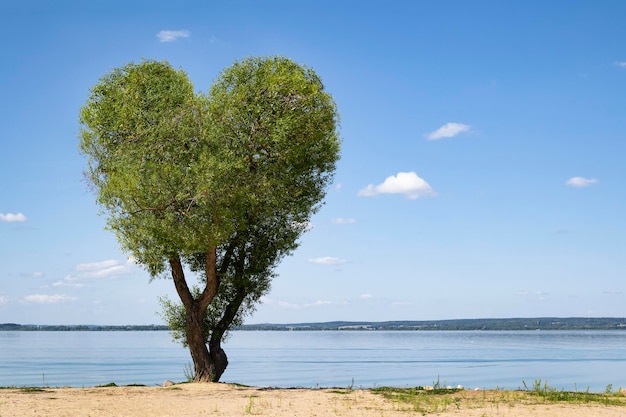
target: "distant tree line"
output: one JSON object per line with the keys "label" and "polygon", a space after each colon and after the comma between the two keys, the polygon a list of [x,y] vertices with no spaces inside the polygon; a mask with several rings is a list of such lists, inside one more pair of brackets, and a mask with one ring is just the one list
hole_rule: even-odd
{"label": "distant tree line", "polygon": [[168,326],[162,325],[31,325],[33,324],[24,325],[12,323],[0,324],[0,331],[141,331],[170,330]]}
{"label": "distant tree line", "polygon": [[[274,331],[373,331],[409,330],[414,331],[426,330],[430,331],[507,330],[626,330],[626,318],[565,318],[544,317],[540,318],[470,319],[423,321],[354,322],[348,321],[339,321],[315,323],[265,324],[241,325],[234,330],[251,331],[267,330]],[[171,330],[165,325],[41,325],[5,323],[0,325],[0,331],[158,331]]]}
{"label": "distant tree line", "polygon": [[421,321],[356,322],[342,321],[318,323],[244,325],[238,328],[242,330],[292,330],[296,331],[319,330],[365,331],[386,330],[427,330],[431,331],[436,330],[447,331],[460,330],[584,330],[619,330],[626,329],[626,318],[562,318],[545,317],[541,318],[514,318],[492,319],[468,319]]}

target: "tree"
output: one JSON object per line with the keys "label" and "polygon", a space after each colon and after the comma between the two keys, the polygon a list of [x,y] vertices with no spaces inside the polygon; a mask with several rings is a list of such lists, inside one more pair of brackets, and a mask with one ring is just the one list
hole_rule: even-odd
{"label": "tree", "polygon": [[[241,322],[269,288],[279,262],[295,250],[312,214],[319,210],[339,157],[338,114],[333,100],[314,71],[283,57],[246,58],[222,72],[207,94],[196,93],[186,74],[165,62],[151,61],[127,64],[108,73],[92,88],[90,96],[80,112],[80,150],[87,158],[86,175],[107,218],[107,228],[115,232],[122,248],[130,253],[154,277],[171,277],[182,305],[164,299],[165,316],[176,337],[189,347],[197,381],[218,381],[229,363],[221,344],[229,328]],[[195,275],[199,285],[192,285],[188,278]]]}

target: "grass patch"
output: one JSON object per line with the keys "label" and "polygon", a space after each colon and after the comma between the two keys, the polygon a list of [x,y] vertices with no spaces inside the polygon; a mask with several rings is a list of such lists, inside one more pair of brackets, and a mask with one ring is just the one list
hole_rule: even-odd
{"label": "grass patch", "polygon": [[351,394],[353,391],[349,389],[332,389],[328,392],[331,393],[335,394],[344,395]]}
{"label": "grass patch", "polygon": [[23,392],[46,392],[47,390],[43,388],[39,387],[24,387],[19,389]]}
{"label": "grass patch", "polygon": [[28,393],[43,392],[47,392],[48,390],[44,388],[40,387],[20,387],[22,388],[18,388],[21,392]]}
{"label": "grass patch", "polygon": [[252,386],[239,383],[228,383],[228,385],[230,385],[241,388],[251,388]]}
{"label": "grass patch", "polygon": [[251,395],[249,398],[249,402],[245,408],[245,414],[249,414],[251,415],[258,414],[260,413],[256,411],[254,400],[257,396]]}
{"label": "grass patch", "polygon": [[439,387],[426,390],[424,387],[418,386],[419,387],[407,388],[385,387],[374,388],[370,390],[374,393],[379,394],[395,403],[398,410],[412,411],[424,414],[441,412],[445,412],[451,407],[459,409],[463,399],[456,395],[461,389],[453,389]]}
{"label": "grass patch", "polygon": [[604,393],[592,393],[588,391],[571,391],[559,390],[548,385],[547,381],[535,380],[531,389],[528,387],[525,381],[522,381],[526,391],[529,395],[545,403],[562,403],[585,404],[595,404],[619,406],[626,406],[626,398],[620,391],[614,392],[611,384],[608,384]]}
{"label": "grass patch", "polygon": [[486,407],[497,410],[501,407],[511,408],[517,405],[566,404],[585,405],[597,405],[626,407],[626,396],[620,390],[614,391],[610,384],[603,393],[597,393],[559,390],[538,379],[530,388],[523,382],[525,390],[492,390],[470,391],[437,387],[424,387],[404,388],[388,387],[372,388],[371,392],[381,395],[394,403],[396,409],[400,410],[417,412],[423,414],[444,412],[450,409],[468,409]]}
{"label": "grass patch", "polygon": [[117,383],[111,382],[107,384],[96,385],[95,388],[99,388],[114,387],[118,387]]}

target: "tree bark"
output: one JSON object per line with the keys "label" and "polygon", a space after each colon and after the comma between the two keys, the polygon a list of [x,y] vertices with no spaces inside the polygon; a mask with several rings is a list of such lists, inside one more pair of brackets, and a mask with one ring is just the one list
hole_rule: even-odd
{"label": "tree bark", "polygon": [[194,301],[191,308],[186,308],[186,339],[192,358],[194,366],[194,381],[199,382],[216,382],[219,378],[215,380],[215,365],[205,342],[203,327],[203,319],[206,311],[199,308],[198,303]]}
{"label": "tree bark", "polygon": [[206,255],[206,285],[201,295],[196,300],[188,287],[179,256],[172,256],[169,261],[176,290],[185,308],[186,314],[186,339],[194,366],[194,381],[203,382],[218,382],[228,363],[226,355],[219,343],[214,347],[212,343],[208,349],[204,335],[204,318],[209,305],[217,293],[219,285],[219,281],[216,272],[216,251],[213,247]]}
{"label": "tree bark", "polygon": [[212,338],[209,343],[209,349],[212,366],[211,370],[212,374],[211,382],[218,382],[227,367],[228,363],[227,355],[221,346],[221,337],[215,344]]}

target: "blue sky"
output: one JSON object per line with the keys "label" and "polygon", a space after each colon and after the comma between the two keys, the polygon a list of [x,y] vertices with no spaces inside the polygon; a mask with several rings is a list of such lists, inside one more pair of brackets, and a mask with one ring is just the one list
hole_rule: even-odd
{"label": "blue sky", "polygon": [[247,56],[283,55],[316,70],[335,99],[341,114],[342,157],[324,207],[312,220],[312,230],[302,238],[300,248],[280,265],[272,290],[247,323],[346,320],[417,320],[459,318],[557,316],[626,316],[626,163],[626,24],[625,1],[291,1],[26,1],[0,3],[0,103],[0,322],[47,324],[160,324],[158,296],[176,297],[171,280],[153,281],[119,249],[81,176],[86,161],[77,151],[78,113],[98,79],[112,68],[144,58],[165,60],[187,72],[198,91],[206,91],[222,69]]}

